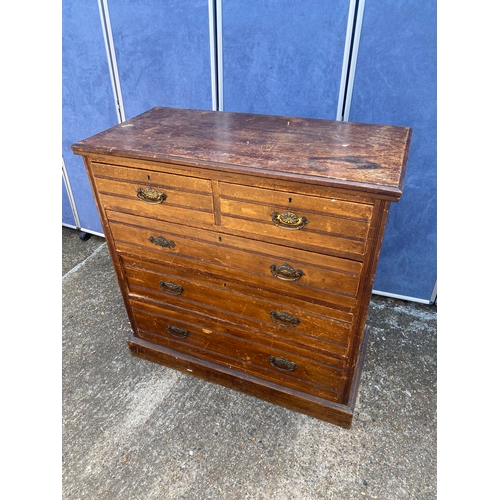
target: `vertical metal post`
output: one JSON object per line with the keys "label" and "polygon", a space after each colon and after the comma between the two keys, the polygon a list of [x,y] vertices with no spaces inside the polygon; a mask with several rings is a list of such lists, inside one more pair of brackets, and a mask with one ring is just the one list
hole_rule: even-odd
{"label": "vertical metal post", "polygon": [[348,74],[351,52],[355,15],[357,0],[351,0],[349,8],[345,42],[343,62],[341,76],[338,101],[336,120],[341,121],[343,120],[344,107],[347,88]]}
{"label": "vertical metal post", "polygon": [[431,305],[432,304],[437,304],[437,280],[436,282],[433,289],[430,300]]}
{"label": "vertical metal post", "polygon": [[215,0],[208,0],[209,35],[210,55],[211,79],[212,107],[213,112],[218,110],[218,88],[217,53],[216,20],[216,11]]}
{"label": "vertical metal post", "polygon": [[216,0],[216,15],[217,37],[217,61],[218,83],[218,110],[222,112],[224,108],[223,91],[223,52],[222,45],[223,47],[222,38],[222,0]]}
{"label": "vertical metal post", "polygon": [[212,110],[219,111],[223,111],[223,66],[222,43],[222,0],[208,0],[209,26],[210,48],[211,74],[212,104]]}
{"label": "vertical metal post", "polygon": [[65,185],[73,215],[75,221],[76,229],[81,229],[81,224],[79,218],[78,213],[72,191],[67,170],[65,165],[64,158],[62,158],[62,177]]}
{"label": "vertical metal post", "polygon": [[107,0],[97,0],[100,14],[102,27],[110,74],[111,81],[115,102],[118,122],[121,123],[126,120],[117,65],[109,13]]}
{"label": "vertical metal post", "polygon": [[339,97],[336,120],[348,121],[352,96],[359,45],[362,24],[365,4],[365,0],[351,0],[349,11],[347,28],[346,33],[346,39]]}

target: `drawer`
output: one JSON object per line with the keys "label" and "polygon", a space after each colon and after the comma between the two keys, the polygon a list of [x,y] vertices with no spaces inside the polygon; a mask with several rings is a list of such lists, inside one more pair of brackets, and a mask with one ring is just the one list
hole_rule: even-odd
{"label": "drawer", "polygon": [[[166,269],[173,264],[187,268],[189,272],[219,277],[227,280],[244,284],[252,291],[269,290],[288,296],[329,305],[337,309],[349,311],[355,307],[362,266],[359,262],[318,254],[224,234],[132,217],[126,214],[109,213],[109,222],[118,251],[137,255],[146,260],[162,262]],[[143,224],[149,227],[139,227]]]}
{"label": "drawer", "polygon": [[373,208],[372,204],[342,200],[335,198],[329,198],[307,195],[297,194],[291,191],[274,190],[229,183],[219,182],[220,196],[226,199],[242,200],[254,203],[261,203],[264,201],[277,206],[287,207],[295,209],[321,213],[360,220],[365,222],[370,220],[372,216]]}
{"label": "drawer", "polygon": [[303,337],[303,341],[307,343],[311,339],[317,339],[335,344],[335,351],[344,354],[348,346],[353,318],[352,314],[341,311],[333,311],[329,308],[318,305],[311,305],[310,310],[298,306],[307,304],[289,299],[276,294],[268,296],[267,300],[246,295],[244,287],[222,281],[199,281],[178,275],[172,267],[168,273],[142,266],[129,264],[122,255],[123,268],[130,293],[216,317],[221,316],[228,321],[260,330],[271,331],[276,335],[293,340]]}
{"label": "drawer", "polygon": [[256,334],[249,336],[232,328],[227,328],[219,321],[180,309],[159,307],[138,302],[132,300],[132,309],[139,337],[174,350],[245,372],[288,387],[309,393],[335,401],[339,399],[345,384],[345,371],[341,367],[319,361],[300,355],[298,351],[290,352],[283,350],[281,345],[272,343],[264,337]]}
{"label": "drawer", "polygon": [[115,210],[167,221],[174,221],[189,225],[212,225],[214,221],[214,213],[211,181],[203,179],[159,172],[97,163],[91,163],[91,168],[102,205],[107,210]]}
{"label": "drawer", "polygon": [[326,347],[326,344],[306,343],[300,342],[300,338],[296,341],[283,338],[268,331],[264,331],[228,321],[220,317],[214,317],[170,304],[154,302],[140,297],[132,296],[131,303],[133,308],[138,308],[168,317],[181,322],[188,322],[201,325],[238,338],[250,342],[268,346],[271,345],[278,350],[319,362],[323,364],[331,365],[340,370],[345,370],[347,362],[347,357],[345,353],[341,354],[336,353]]}
{"label": "drawer", "polygon": [[220,197],[221,226],[238,234],[244,233],[283,241],[289,245],[298,247],[305,245],[318,248],[322,252],[335,252],[354,258],[360,258],[364,255],[370,222],[373,209],[372,205],[318,197],[300,195],[290,192],[277,191],[225,183],[219,183]]}

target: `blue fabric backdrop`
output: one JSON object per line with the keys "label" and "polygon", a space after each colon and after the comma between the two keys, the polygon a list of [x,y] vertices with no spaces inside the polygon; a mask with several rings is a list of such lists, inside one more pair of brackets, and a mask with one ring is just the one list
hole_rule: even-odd
{"label": "blue fabric backdrop", "polygon": [[117,124],[117,119],[98,7],[97,0],[83,0],[77,1],[64,0],[62,8],[62,152],[81,224],[83,228],[100,233],[102,229],[86,172],[81,157],[74,155],[70,148],[72,144]]}
{"label": "blue fabric backdrop", "polygon": [[124,106],[127,119],[146,111],[155,106],[202,109],[212,109],[211,89],[210,48],[207,0],[191,0],[187,3],[174,0],[151,0],[139,2],[135,0],[108,0],[109,10]]}
{"label": "blue fabric backdrop", "polygon": [[229,0],[222,3],[223,32],[224,110],[257,113],[331,119],[336,118],[344,51],[349,5],[349,0],[306,2],[299,0],[254,0],[248,3]]}
{"label": "blue fabric backdrop", "polygon": [[[374,289],[429,301],[436,279],[436,2],[428,0],[366,0],[349,120],[410,126],[414,130],[403,198],[391,207]],[[312,2],[293,0],[255,0],[248,2],[223,0],[222,11],[224,110],[317,118],[336,119],[350,0],[320,0]],[[180,2],[172,0],[108,0],[118,70],[126,118],[131,118],[154,106],[211,109],[210,45],[207,0]],[[71,152],[69,145],[118,123],[97,0],[62,0],[63,47],[62,56],[63,87],[62,104],[63,133],[62,149],[82,227],[95,232],[102,230],[82,159]],[[63,188],[63,222],[73,221],[68,198]]]}
{"label": "blue fabric backdrop", "polygon": [[349,120],[356,121],[410,126],[414,129],[403,195],[399,203],[392,204],[373,289],[425,300],[430,299],[437,276],[437,217],[436,170],[437,166],[436,101],[436,2],[432,0],[386,0],[382,1],[366,0]]}

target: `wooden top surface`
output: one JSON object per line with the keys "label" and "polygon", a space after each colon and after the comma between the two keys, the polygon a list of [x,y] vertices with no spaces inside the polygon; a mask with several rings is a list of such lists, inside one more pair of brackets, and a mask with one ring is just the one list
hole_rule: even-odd
{"label": "wooden top surface", "polygon": [[365,192],[382,194],[396,200],[401,196],[412,130],[406,127],[251,114],[156,107],[148,111],[72,146],[76,154],[95,154],[123,156],[139,159],[157,161],[161,160],[189,165],[198,165],[212,169],[255,174],[282,179],[297,179],[302,182],[350,188]]}

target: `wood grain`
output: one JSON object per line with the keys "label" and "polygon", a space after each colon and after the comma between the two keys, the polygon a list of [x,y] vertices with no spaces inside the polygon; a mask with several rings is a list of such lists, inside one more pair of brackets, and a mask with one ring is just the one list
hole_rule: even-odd
{"label": "wood grain", "polygon": [[245,170],[272,178],[299,176],[306,182],[323,182],[329,185],[346,186],[368,192],[385,193],[397,199],[401,196],[402,182],[411,135],[411,128],[402,127],[288,117],[156,107],[138,116],[72,146],[73,151],[80,154],[91,153],[114,155],[151,160],[200,162],[206,167],[227,169],[233,171]]}
{"label": "wood grain", "polygon": [[[334,311],[324,306],[304,302],[268,292],[264,292],[262,298],[245,295],[246,288],[234,283],[230,284],[219,282],[219,286],[209,282],[197,281],[184,278],[166,272],[160,273],[145,268],[125,265],[124,270],[130,293],[146,296],[158,301],[205,313],[209,307],[213,315],[224,317],[231,315],[235,323],[251,324],[255,323],[260,324],[260,328],[273,329],[287,330],[290,335],[307,335],[311,337],[317,337],[344,345],[348,345],[353,315],[342,311]],[[173,282],[185,289],[181,296],[165,294],[159,286],[160,281]],[[275,321],[272,311],[288,314],[299,321],[295,327],[285,323]]]}
{"label": "wood grain", "polygon": [[[314,303],[318,302],[340,310],[349,311],[355,306],[357,293],[359,288],[359,274],[341,270],[343,262],[331,257],[299,250],[293,253],[278,245],[260,244],[257,252],[251,251],[243,238],[213,238],[213,233],[196,229],[189,232],[189,236],[176,230],[172,224],[164,231],[117,223],[114,219],[117,213],[110,215],[110,224],[118,251],[124,255],[135,256],[136,261],[160,265],[166,273],[172,267],[182,268],[185,275],[198,276],[209,276],[216,280],[227,282],[236,282],[246,286],[250,294],[258,294],[263,290],[270,290],[288,297],[294,297]],[[276,277],[271,267],[280,267],[286,263],[303,274],[295,281],[285,281]],[[175,243],[175,247],[161,247],[150,241],[151,237],[162,236]],[[346,268],[352,261],[346,261]]]}
{"label": "wood grain", "polygon": [[[307,357],[302,356],[298,350],[291,352],[282,350],[279,345],[261,343],[265,340],[255,336],[250,340],[234,335],[229,335],[204,325],[183,321],[177,318],[157,315],[150,310],[134,309],[140,338],[154,341],[171,349],[214,362],[279,383],[285,386],[306,391],[316,390],[324,397],[337,402],[345,384],[345,375],[342,369],[332,364],[324,364]],[[293,372],[287,372],[273,366],[270,361],[271,356],[282,357],[294,363],[296,366]],[[167,330],[168,326],[176,326],[187,332],[186,338],[176,338],[168,334]]]}
{"label": "wood grain", "polygon": [[129,341],[130,353],[348,428],[351,424],[367,346],[366,317],[390,202],[401,197],[411,136],[410,128],[285,117],[164,108],[158,107],[72,146],[74,152],[83,156],[123,298],[134,331]]}

